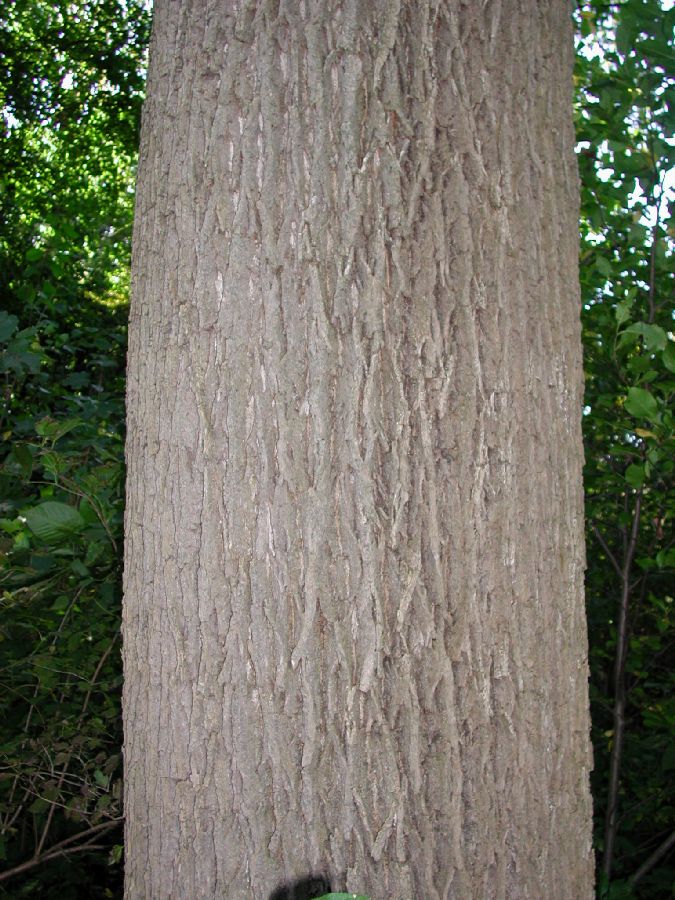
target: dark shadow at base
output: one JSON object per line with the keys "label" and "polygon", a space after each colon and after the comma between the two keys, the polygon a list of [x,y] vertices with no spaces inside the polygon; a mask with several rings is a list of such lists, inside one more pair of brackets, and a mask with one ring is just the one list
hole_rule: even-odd
{"label": "dark shadow at base", "polygon": [[327,893],[331,893],[331,885],[329,880],[322,876],[309,876],[305,878],[291,883],[283,884],[275,889],[273,893],[269,896],[268,900],[313,900],[313,898],[318,898]]}

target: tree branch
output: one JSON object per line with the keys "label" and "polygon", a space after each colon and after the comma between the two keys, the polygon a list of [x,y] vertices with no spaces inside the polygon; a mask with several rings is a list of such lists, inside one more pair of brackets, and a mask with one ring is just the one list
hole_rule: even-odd
{"label": "tree branch", "polygon": [[[91,696],[99,674],[117,640],[118,634],[117,632],[99,660],[91,679],[90,678],[89,686],[78,721],[78,728],[82,724]],[[56,804],[52,803],[47,816],[35,853],[35,857],[40,857],[46,841],[56,807]],[[63,769],[57,783],[56,790],[60,791],[64,781],[72,755],[72,750],[63,765]]]}
{"label": "tree branch", "polygon": [[651,870],[662,857],[666,855],[675,844],[675,829],[656,849],[638,869],[629,880],[631,888],[646,874]]}
{"label": "tree branch", "polygon": [[607,557],[612,564],[620,578],[622,577],[622,571],[614,555],[609,548],[604,538],[595,524],[592,527],[594,533]]}
{"label": "tree branch", "polygon": [[607,808],[605,824],[605,849],[603,859],[603,870],[607,878],[610,878],[613,859],[615,841],[619,823],[618,808],[621,763],[625,726],[626,691],[625,686],[625,667],[628,644],[628,613],[631,588],[630,575],[637,544],[641,509],[642,493],[638,492],[636,499],[629,536],[624,528],[625,540],[625,550],[621,574],[621,591],[614,672],[613,740],[610,758],[610,773]]}
{"label": "tree branch", "polygon": [[[28,860],[10,869],[0,872],[0,883],[14,876],[59,856],[65,856],[88,850],[102,849],[104,845],[97,845],[91,841],[95,835],[101,835],[115,827],[123,821],[123,816],[91,827],[82,832],[65,839],[50,847],[43,853],[37,853]],[[67,846],[76,841],[81,841],[85,838],[89,839],[75,846]]]}

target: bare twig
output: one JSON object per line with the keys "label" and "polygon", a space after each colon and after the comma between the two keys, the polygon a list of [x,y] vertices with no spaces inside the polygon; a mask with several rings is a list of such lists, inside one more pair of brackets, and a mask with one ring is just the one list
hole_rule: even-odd
{"label": "bare twig", "polygon": [[[116,633],[99,660],[89,683],[89,686],[78,721],[78,727],[80,726],[84,718],[93,691],[99,674],[117,640],[118,634]],[[56,803],[51,803],[50,807],[35,853],[36,856],[40,856],[46,841],[56,807]],[[56,786],[56,792],[58,793],[63,785],[66,774],[72,755],[72,750],[63,764],[63,769]]]}
{"label": "bare twig", "polygon": [[[4,833],[10,830],[21,813],[27,800],[31,793],[29,789],[26,789],[21,800],[13,810],[8,809],[6,817],[3,821],[0,830],[0,836],[4,835]],[[19,776],[15,775],[10,795],[10,801],[13,800],[15,790],[19,780]]]}
{"label": "bare twig", "polygon": [[592,527],[595,535],[602,547],[607,557],[612,564],[620,578],[622,577],[622,571],[614,555],[609,548],[605,540],[597,526],[593,525]]}
{"label": "bare twig", "polygon": [[636,497],[631,526],[629,535],[625,533],[625,551],[621,573],[621,591],[614,672],[613,738],[610,760],[610,772],[607,809],[605,824],[605,849],[603,859],[603,871],[609,880],[611,873],[615,841],[618,828],[618,803],[621,763],[625,726],[626,689],[625,684],[625,667],[628,644],[628,615],[630,595],[630,575],[636,549],[641,510],[642,495],[640,491]]}
{"label": "bare twig", "polygon": [[629,880],[631,888],[661,860],[675,845],[675,829],[656,849],[638,869]]}
{"label": "bare twig", "polygon": [[[77,834],[63,840],[52,846],[44,853],[37,853],[28,860],[12,868],[0,873],[0,883],[14,876],[59,856],[66,856],[79,852],[103,849],[103,845],[97,845],[94,841],[94,836],[99,836],[117,826],[124,820],[122,816],[91,827]],[[79,843],[75,846],[68,846],[77,841],[79,842],[86,838],[83,843]]]}

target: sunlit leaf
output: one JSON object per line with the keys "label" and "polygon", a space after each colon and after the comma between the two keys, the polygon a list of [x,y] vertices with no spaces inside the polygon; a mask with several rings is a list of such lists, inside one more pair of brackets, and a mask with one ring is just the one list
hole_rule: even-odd
{"label": "sunlit leaf", "polygon": [[646,389],[635,387],[629,389],[627,398],[624,405],[628,412],[635,417],[653,419],[658,415],[658,405],[656,400],[652,394]]}
{"label": "sunlit leaf", "polygon": [[668,339],[665,330],[659,326],[642,322],[638,322],[631,325],[625,329],[625,334],[634,334],[642,336],[647,350],[664,350]]}

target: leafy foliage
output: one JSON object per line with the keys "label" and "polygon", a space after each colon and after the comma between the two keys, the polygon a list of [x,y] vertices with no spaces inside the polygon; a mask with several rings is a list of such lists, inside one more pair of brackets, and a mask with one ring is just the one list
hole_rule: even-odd
{"label": "leafy foliage", "polygon": [[623,3],[585,2],[580,6],[577,63],[577,122],[582,189],[581,272],[586,380],[585,436],[587,465],[585,474],[588,558],[587,594],[591,656],[591,697],[595,759],[594,788],[600,895],[606,897],[670,897],[675,868],[666,853],[641,873],[651,854],[664,847],[675,827],[675,809],[672,787],[675,768],[675,673],[672,668],[675,619],[673,576],[675,570],[673,397],[675,393],[675,342],[672,335],[674,289],[672,212],[674,200],[672,174],[674,161],[672,89],[674,80],[673,30],[675,11],[654,0],[627,0]]}
{"label": "leafy foliage", "polygon": [[[123,489],[123,372],[133,178],[149,19],[143,0],[15,0],[0,10],[4,42],[0,54],[0,173],[0,379],[4,400],[0,413],[0,707],[5,726],[0,741],[0,896],[112,897],[120,895],[121,814],[119,618]],[[585,414],[589,621],[599,892],[603,898],[671,897],[675,871],[669,838],[674,832],[675,688],[671,662],[675,631],[673,592],[674,447],[672,402],[674,390],[672,176],[673,164],[673,10],[669,0],[582,0],[578,3],[577,120],[582,187],[581,270],[587,389]]]}
{"label": "leafy foliage", "polygon": [[0,892],[19,897],[60,895],[65,898],[115,896],[120,884],[121,756],[119,623],[122,525],[125,326],[134,166],[148,24],[148,11],[140,3],[98,0],[76,3],[19,0],[2,8],[3,49],[0,55],[0,99],[4,133],[0,148],[0,214],[4,225],[0,240],[0,379],[4,401],[0,413],[0,709],[4,726],[0,740]]}

